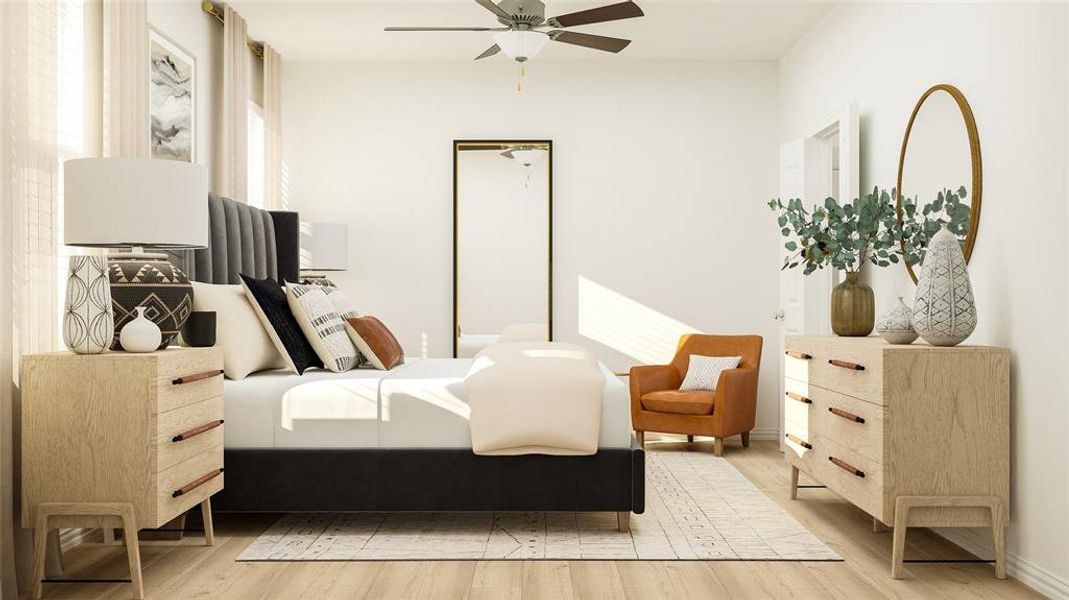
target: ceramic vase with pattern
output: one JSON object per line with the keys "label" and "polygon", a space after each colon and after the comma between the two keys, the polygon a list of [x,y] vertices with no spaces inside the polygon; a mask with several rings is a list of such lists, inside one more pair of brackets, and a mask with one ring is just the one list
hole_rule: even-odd
{"label": "ceramic vase with pattern", "polygon": [[890,309],[882,314],[876,326],[877,331],[889,344],[910,344],[917,339],[918,335],[912,324],[912,309],[904,303],[903,298],[899,297],[895,305]]}
{"label": "ceramic vase with pattern", "polygon": [[122,255],[112,255],[109,265],[109,272],[113,304],[115,333],[111,346],[111,350],[122,350],[119,334],[125,325],[137,317],[137,307],[145,307],[145,317],[157,325],[162,333],[159,349],[165,349],[178,334],[192,311],[193,301],[192,285],[184,272],[165,258],[128,258]]}
{"label": "ceramic vase with pattern", "polygon": [[930,241],[920,271],[912,318],[914,328],[925,341],[934,346],[954,346],[965,340],[975,329],[977,322],[976,308],[965,259],[958,239],[944,226]]}
{"label": "ceramic vase with pattern", "polygon": [[70,256],[68,267],[63,322],[63,337],[66,347],[75,353],[84,354],[95,354],[107,350],[111,344],[114,332],[113,312],[108,275],[104,256]]}

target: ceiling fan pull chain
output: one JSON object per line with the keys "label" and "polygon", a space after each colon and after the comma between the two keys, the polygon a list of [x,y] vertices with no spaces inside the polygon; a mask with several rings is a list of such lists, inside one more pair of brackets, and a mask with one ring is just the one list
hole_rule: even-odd
{"label": "ceiling fan pull chain", "polygon": [[525,62],[519,62],[519,71],[520,71],[518,80],[517,85],[517,92],[522,92],[523,88],[522,85],[523,79],[525,75]]}

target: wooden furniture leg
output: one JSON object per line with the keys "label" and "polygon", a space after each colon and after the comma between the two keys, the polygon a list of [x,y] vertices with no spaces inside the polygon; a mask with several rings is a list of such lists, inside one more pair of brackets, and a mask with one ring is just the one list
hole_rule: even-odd
{"label": "wooden furniture leg", "polygon": [[714,456],[719,457],[723,457],[724,447],[724,440],[720,437],[716,437],[714,443]]}
{"label": "wooden furniture leg", "polygon": [[638,443],[639,443],[640,447],[645,448],[645,431],[636,431],[636,435]]}
{"label": "wooden furniture leg", "polygon": [[47,548],[47,542],[48,538],[47,533],[48,529],[47,524],[48,516],[44,511],[39,508],[36,518],[34,536],[33,584],[32,589],[32,596],[33,600],[40,600],[43,592],[43,581],[45,574],[45,563]]}
{"label": "wooden furniture leg", "polygon": [[205,546],[212,546],[214,543],[214,534],[213,519],[211,509],[211,503],[210,498],[207,498],[200,504],[202,517],[205,541]]}
{"label": "wooden furniture leg", "polygon": [[129,503],[113,502],[115,503],[40,503],[36,507],[34,551],[34,582],[32,596],[34,600],[39,600],[43,592],[43,585],[49,530],[54,527],[110,527],[121,526],[131,572],[130,576],[135,600],[141,600],[144,596],[143,582],[141,573],[136,521],[133,505]]}
{"label": "wooden furniture leg", "polygon": [[799,469],[791,464],[790,469],[790,498],[796,501],[798,492],[799,473]]}
{"label": "wooden furniture leg", "polygon": [[621,532],[630,532],[630,521],[631,511],[624,511],[622,512],[617,512],[618,530]]}
{"label": "wooden furniture leg", "polygon": [[750,431],[746,431],[741,433],[741,438],[742,446],[748,448],[750,445]]}
{"label": "wooden furniture leg", "polygon": [[688,434],[687,437],[687,442],[689,443],[693,443],[694,441],[694,436],[690,434]]}
{"label": "wooden furniture leg", "polygon": [[126,547],[134,595],[135,600],[140,600],[144,598],[144,593],[139,550],[138,529],[136,525],[134,510],[132,504],[125,504],[122,509],[121,516],[123,527],[123,540]]}
{"label": "wooden furniture leg", "polygon": [[873,529],[873,533],[885,533],[889,531],[889,528],[878,519],[873,517],[872,521]]}
{"label": "wooden furniture leg", "polygon": [[1003,521],[1005,517],[1002,504],[997,496],[900,496],[896,500],[894,527],[894,542],[892,556],[892,577],[896,579],[900,578],[904,554],[904,549],[909,510],[918,507],[971,507],[986,508],[990,511],[995,557],[995,576],[999,579],[1006,578],[1004,525]]}

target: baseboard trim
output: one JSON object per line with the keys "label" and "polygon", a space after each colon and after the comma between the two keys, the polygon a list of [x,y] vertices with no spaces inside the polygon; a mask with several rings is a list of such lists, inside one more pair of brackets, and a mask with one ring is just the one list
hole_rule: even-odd
{"label": "baseboard trim", "polygon": [[751,431],[751,440],[757,440],[761,441],[774,440],[778,441],[780,438],[779,430],[776,426],[771,428],[756,428]]}
{"label": "baseboard trim", "polygon": [[[1007,552],[1007,573],[1025,585],[1050,598],[1057,600],[1069,600],[1069,582],[1013,553]],[[936,533],[978,557],[989,558],[993,553],[989,536],[978,534],[982,530],[964,529],[932,528]]]}

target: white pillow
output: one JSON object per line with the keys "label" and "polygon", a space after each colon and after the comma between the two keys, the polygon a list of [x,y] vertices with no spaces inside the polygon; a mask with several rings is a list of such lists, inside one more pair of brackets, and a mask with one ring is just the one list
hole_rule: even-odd
{"label": "white pillow", "polygon": [[715,391],[721,372],[725,370],[736,368],[741,360],[742,356],[726,357],[715,357],[696,355],[690,355],[688,370],[680,388],[681,391],[689,391],[698,390]]}
{"label": "white pillow", "polygon": [[334,372],[349,371],[358,365],[358,352],[346,331],[345,325],[321,286],[286,283],[286,297],[293,315],[305,336],[327,369]]}
{"label": "white pillow", "polygon": [[214,311],[216,315],[216,345],[223,348],[225,377],[234,380],[242,379],[252,373],[265,370],[283,368],[285,364],[240,285],[209,284],[200,282],[193,282],[194,297],[193,311]]}
{"label": "white pillow", "polygon": [[334,286],[320,286],[331,302],[339,316],[343,321],[360,316],[348,296],[341,290]]}

